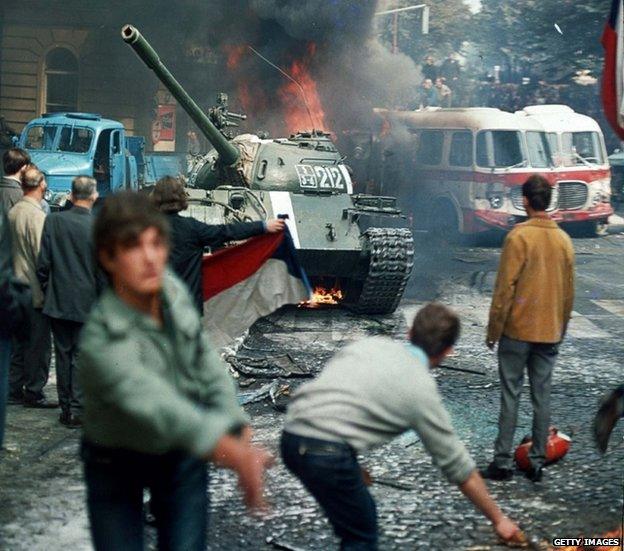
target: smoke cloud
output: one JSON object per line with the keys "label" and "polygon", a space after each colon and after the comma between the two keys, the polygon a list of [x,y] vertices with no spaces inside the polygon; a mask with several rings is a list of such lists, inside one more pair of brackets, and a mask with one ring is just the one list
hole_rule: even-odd
{"label": "smoke cloud", "polygon": [[251,52],[250,45],[287,72],[292,73],[296,63],[313,81],[325,114],[325,127],[337,134],[346,129],[366,126],[373,107],[399,107],[408,105],[416,96],[420,77],[415,63],[403,54],[392,54],[379,41],[375,32],[376,0],[180,0],[174,3],[164,0],[156,0],[147,7],[129,4],[120,12],[111,12],[110,20],[103,23],[103,33],[117,41],[111,52],[124,55],[119,66],[131,67],[135,86],[155,91],[158,85],[147,69],[144,78],[137,68],[137,61],[118,37],[119,28],[126,23],[133,23],[156,48],[162,59],[202,107],[209,107],[220,90],[229,93],[231,111],[246,111],[249,118],[242,129],[248,131],[267,130],[275,137],[289,132],[284,110],[286,105],[299,102],[307,123],[303,99],[295,97],[284,102],[284,88],[288,83],[286,78]]}

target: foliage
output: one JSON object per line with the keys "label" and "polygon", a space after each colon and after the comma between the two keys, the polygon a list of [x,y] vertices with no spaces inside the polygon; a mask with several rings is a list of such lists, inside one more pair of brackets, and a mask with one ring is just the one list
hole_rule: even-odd
{"label": "foliage", "polygon": [[[433,54],[439,64],[449,53],[459,51],[463,42],[469,38],[466,33],[471,17],[471,12],[463,0],[444,0],[433,2],[426,2],[430,7],[430,15],[429,34],[422,35],[422,10],[403,12],[398,15],[398,50],[410,56],[419,64],[428,53]],[[393,15],[384,15],[379,23],[383,41],[390,47],[392,43]],[[403,7],[417,3],[410,0],[403,0],[390,7]]]}
{"label": "foliage", "polygon": [[[481,0],[481,11],[472,14],[463,0],[440,0],[430,3],[430,33],[424,36],[421,31],[422,11],[402,12],[398,19],[398,49],[411,57],[419,64],[427,53],[432,53],[439,64],[452,50],[468,55],[471,72],[480,72],[499,64],[507,72],[551,82],[568,82],[577,70],[590,70],[596,77],[600,74],[603,52],[600,40],[611,4],[610,0],[495,0]],[[393,32],[393,15],[379,16],[378,28],[385,44],[391,48]],[[401,7],[414,4],[413,0],[397,0],[383,3],[382,7]]]}
{"label": "foliage", "polygon": [[600,39],[607,17],[610,5],[610,0],[587,0],[580,2],[573,0],[524,0],[520,2],[513,0],[482,0],[482,10],[472,17],[470,39],[484,58],[513,70],[528,71],[542,80],[553,82],[567,80],[578,70],[591,70],[595,75],[599,74],[602,60],[602,49]]}

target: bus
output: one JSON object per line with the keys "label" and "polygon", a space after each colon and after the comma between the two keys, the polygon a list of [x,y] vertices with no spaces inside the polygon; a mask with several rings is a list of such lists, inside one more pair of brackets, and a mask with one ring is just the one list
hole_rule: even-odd
{"label": "bus", "polygon": [[546,131],[555,167],[558,174],[557,181],[559,189],[559,210],[563,223],[584,224],[590,232],[602,233],[606,231],[609,216],[614,213],[611,204],[611,173],[603,134],[597,122],[590,117],[577,113],[565,105],[535,105],[526,107],[516,114],[538,121]]}
{"label": "bus", "polygon": [[[531,174],[538,173],[545,177],[553,187],[553,195],[548,210],[556,222],[585,223],[595,220],[603,225],[612,210],[601,194],[599,200],[587,184],[587,198],[577,190],[581,176],[577,167],[566,167],[552,153],[559,151],[555,147],[554,131],[547,132],[538,117],[523,113],[512,113],[493,108],[428,108],[416,111],[394,111],[377,109],[374,132],[350,134],[346,142],[347,152],[351,149],[350,164],[357,182],[363,182],[368,192],[397,195],[401,208],[412,218],[414,229],[429,229],[448,236],[473,235],[495,229],[506,231],[527,218],[522,201],[521,185]],[[596,179],[595,187],[604,190],[608,167]],[[585,168],[592,164],[590,152],[584,149],[578,155],[587,156]],[[600,149],[597,153],[603,162],[604,149]],[[597,133],[600,148],[605,147]]]}

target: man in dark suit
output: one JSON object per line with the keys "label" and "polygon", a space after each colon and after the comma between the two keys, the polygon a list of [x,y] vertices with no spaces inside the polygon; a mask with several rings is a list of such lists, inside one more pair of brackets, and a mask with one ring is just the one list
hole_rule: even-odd
{"label": "man in dark suit", "polygon": [[21,180],[24,170],[30,165],[31,161],[29,154],[24,150],[17,148],[11,148],[4,153],[3,158],[3,167],[4,175],[0,181],[0,205],[7,213],[23,196],[23,192],[21,186]]}
{"label": "man in dark suit", "polygon": [[16,333],[28,333],[28,327],[24,327],[27,317],[28,307],[32,300],[27,285],[22,284],[15,279],[13,267],[11,236],[8,221],[5,210],[0,203],[0,451],[2,450],[4,438],[4,429],[8,394],[9,374],[12,347],[11,336]]}
{"label": "man in dark suit", "polygon": [[274,233],[285,229],[285,220],[277,219],[265,221],[239,222],[228,224],[206,224],[190,217],[181,216],[179,213],[188,207],[186,194],[183,183],[177,178],[166,176],[157,182],[152,193],[152,202],[159,211],[165,214],[171,227],[172,239],[169,263],[173,270],[188,286],[200,315],[203,313],[203,301],[201,279],[202,258],[206,247],[219,247],[228,242],[241,240],[264,233]]}
{"label": "man in dark suit", "polygon": [[50,318],[55,347],[58,397],[61,408],[60,422],[69,427],[81,426],[82,394],[77,381],[76,371],[77,349],[79,333],[95,301],[98,289],[101,285],[94,258],[92,239],[92,208],[98,196],[95,179],[85,176],[77,176],[72,183],[71,200],[73,205],[71,209],[51,214],[45,222],[37,268],[37,277],[45,294],[43,313]]}

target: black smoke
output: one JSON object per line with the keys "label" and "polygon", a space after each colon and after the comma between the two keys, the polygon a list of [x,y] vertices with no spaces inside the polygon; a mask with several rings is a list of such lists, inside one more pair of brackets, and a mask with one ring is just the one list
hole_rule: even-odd
{"label": "black smoke", "polygon": [[[229,93],[232,111],[247,109],[249,118],[242,130],[267,129],[274,135],[284,134],[283,107],[279,92],[286,82],[282,75],[253,54],[246,46],[251,46],[282,68],[289,70],[294,60],[307,58],[309,72],[317,84],[329,128],[336,133],[350,128],[366,126],[373,107],[401,107],[411,102],[416,94],[420,77],[414,62],[403,54],[392,54],[379,42],[375,28],[376,0],[177,0],[155,0],[149,3],[127,2],[119,9],[111,9],[103,21],[91,48],[105,48],[107,58],[114,59],[121,71],[128,75],[128,89],[135,95],[140,92],[142,97],[152,97],[158,86],[156,79],[121,40],[119,33],[122,24],[134,24],[157,50],[163,61],[202,107],[208,108],[220,90]],[[90,0],[95,4],[101,4],[101,0]]]}

